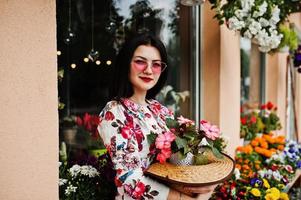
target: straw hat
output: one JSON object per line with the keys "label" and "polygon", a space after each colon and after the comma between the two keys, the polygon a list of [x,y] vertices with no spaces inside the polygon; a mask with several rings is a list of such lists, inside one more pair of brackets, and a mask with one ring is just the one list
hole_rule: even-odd
{"label": "straw hat", "polygon": [[193,165],[185,166],[175,165],[167,162],[163,164],[157,163],[152,164],[145,172],[145,174],[158,179],[164,182],[174,183],[179,184],[193,186],[201,186],[210,185],[222,182],[227,179],[230,178],[234,171],[235,167],[235,163],[233,159],[224,153],[222,159],[214,158],[210,159],[213,161],[211,163],[204,165]]}

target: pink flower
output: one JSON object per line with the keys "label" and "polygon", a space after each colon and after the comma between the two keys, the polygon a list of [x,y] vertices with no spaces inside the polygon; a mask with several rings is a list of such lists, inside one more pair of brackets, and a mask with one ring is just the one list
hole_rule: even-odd
{"label": "pink flower", "polygon": [[216,125],[212,125],[208,122],[204,120],[201,120],[200,126],[201,124],[201,130],[205,132],[205,136],[210,139],[213,140],[217,139],[220,135],[220,130]]}
{"label": "pink flower", "polygon": [[156,159],[161,163],[163,163],[167,160],[166,159],[170,158],[170,157],[172,153],[170,148],[165,148],[160,150],[162,151],[157,155]]}
{"label": "pink flower", "polygon": [[189,119],[185,118],[181,115],[181,116],[177,118],[178,123],[181,125],[184,125],[182,124],[187,125],[194,125],[195,124],[194,121],[193,121]]}
{"label": "pink flower", "polygon": [[170,148],[171,144],[171,142],[175,140],[176,138],[176,136],[171,132],[164,132],[166,133],[159,135],[156,139],[156,143],[155,141],[156,147],[156,148],[161,149],[166,148]]}
{"label": "pink flower", "polygon": [[139,182],[136,184],[136,186],[132,194],[132,196],[136,199],[140,199],[143,195],[145,191],[146,188],[144,184],[145,183]]}

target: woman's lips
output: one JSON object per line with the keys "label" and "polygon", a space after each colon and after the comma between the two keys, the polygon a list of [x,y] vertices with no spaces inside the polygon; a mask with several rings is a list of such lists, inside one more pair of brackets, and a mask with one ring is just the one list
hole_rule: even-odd
{"label": "woman's lips", "polygon": [[149,82],[153,80],[153,79],[146,77],[140,77],[140,79],[141,79],[145,82]]}

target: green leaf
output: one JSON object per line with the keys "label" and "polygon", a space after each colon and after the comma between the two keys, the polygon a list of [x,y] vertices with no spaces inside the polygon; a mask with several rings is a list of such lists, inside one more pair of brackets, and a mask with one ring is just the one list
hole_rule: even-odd
{"label": "green leaf", "polygon": [[223,157],[223,156],[217,149],[213,147],[212,150],[213,154],[218,158],[222,159]]}
{"label": "green leaf", "polygon": [[158,135],[153,132],[152,132],[148,135],[147,136],[147,140],[150,145],[154,143],[155,143],[155,141]]}
{"label": "green leaf", "polygon": [[187,148],[187,141],[186,140],[179,137],[177,137],[175,141],[176,144],[178,149],[184,148],[184,150],[186,146]]}
{"label": "green leaf", "polygon": [[209,161],[208,157],[203,154],[199,154],[195,155],[195,160],[194,161],[196,165],[204,165],[209,163]]}

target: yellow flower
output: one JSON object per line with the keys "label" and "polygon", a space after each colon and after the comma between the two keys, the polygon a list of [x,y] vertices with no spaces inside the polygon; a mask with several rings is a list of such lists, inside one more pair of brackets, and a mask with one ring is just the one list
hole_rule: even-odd
{"label": "yellow flower", "polygon": [[288,194],[286,193],[281,193],[280,195],[280,199],[278,200],[289,200]]}
{"label": "yellow flower", "polygon": [[266,179],[263,179],[263,186],[268,189],[270,188],[270,185]]}
{"label": "yellow flower", "polygon": [[280,197],[280,192],[277,188],[273,187],[273,188],[267,190],[266,192],[267,194],[265,198],[267,199],[268,198],[270,200],[278,200]]}
{"label": "yellow flower", "polygon": [[260,197],[261,195],[260,189],[259,191],[257,188],[252,188],[250,192],[250,193],[256,197]]}
{"label": "yellow flower", "polygon": [[265,200],[278,200],[276,199],[275,199],[273,195],[270,193],[269,193],[265,195]]}

